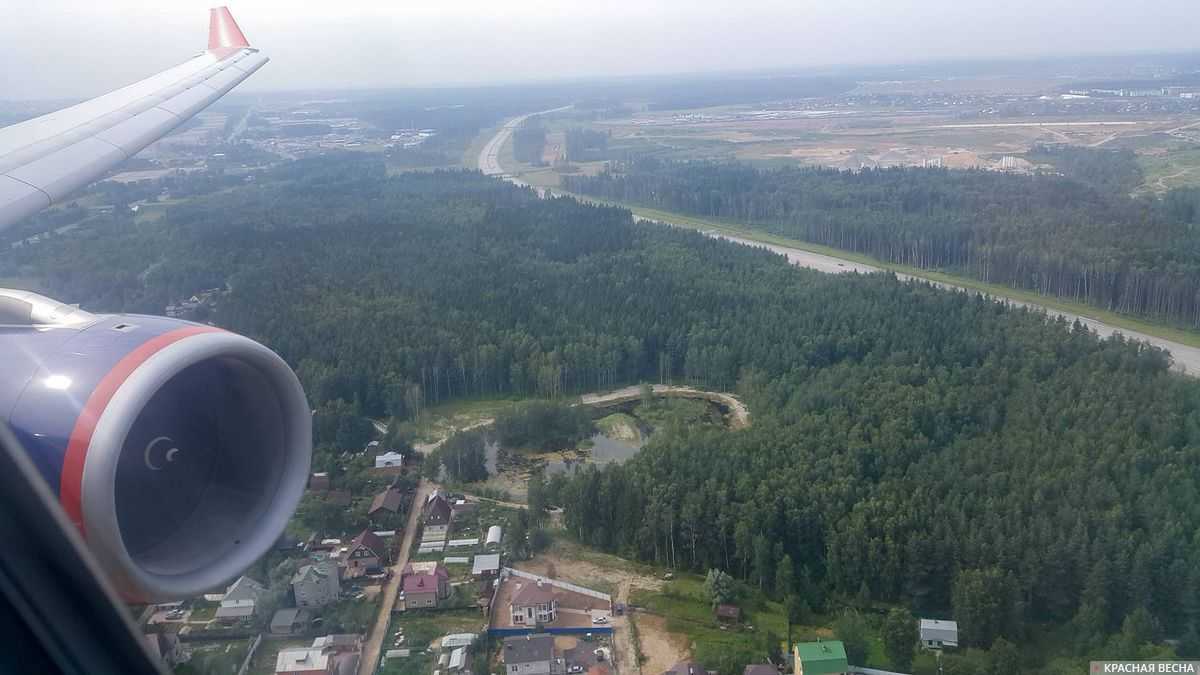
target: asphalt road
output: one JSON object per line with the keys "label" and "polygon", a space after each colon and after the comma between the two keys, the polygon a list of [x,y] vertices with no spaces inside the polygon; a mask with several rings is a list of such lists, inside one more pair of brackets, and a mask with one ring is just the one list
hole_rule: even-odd
{"label": "asphalt road", "polygon": [[[531,117],[568,110],[572,106],[564,106],[558,108],[532,113],[513,118],[504,124],[482,149],[478,161],[478,167],[484,174],[504,176],[505,172],[499,161],[499,155],[504,145],[512,135],[515,129]],[[525,184],[514,177],[506,177],[507,179],[520,185]]]}
{"label": "asphalt road", "polygon": [[[1171,352],[1173,370],[1195,377],[1200,376],[1200,349],[1162,338],[1131,330],[1118,328],[1094,319],[1003,296],[988,294],[992,299],[1017,307],[1027,307],[1045,312],[1050,317],[1062,317],[1072,322],[1078,320],[1104,338],[1119,332],[1129,339],[1139,340]],[[750,246],[764,248],[785,256],[791,264],[827,273],[853,272],[866,273],[886,271],[881,268],[806,250],[766,243],[710,231],[706,235]],[[531,116],[544,113],[532,113],[512,119],[506,123],[488,143],[479,157],[479,167],[485,174],[501,176],[517,185],[526,185],[515,177],[506,175],[499,162],[499,151],[511,135],[514,129]],[[924,281],[941,288],[952,290],[972,290],[959,286],[935,281],[918,276],[896,273],[898,279]],[[653,221],[667,225],[677,225],[668,220],[657,219]],[[539,190],[539,194],[545,196],[553,192]]]}

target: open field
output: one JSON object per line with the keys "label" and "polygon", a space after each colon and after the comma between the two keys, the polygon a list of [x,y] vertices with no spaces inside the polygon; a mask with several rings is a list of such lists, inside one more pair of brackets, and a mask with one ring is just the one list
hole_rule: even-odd
{"label": "open field", "polygon": [[1200,145],[1151,153],[1140,154],[1138,160],[1145,175],[1144,190],[1160,193],[1179,187],[1200,187]]}
{"label": "open field", "polygon": [[1068,115],[1035,118],[992,116],[973,119],[935,110],[904,110],[856,107],[818,111],[787,111],[795,116],[743,108],[729,108],[637,114],[627,119],[600,122],[596,126],[612,133],[610,145],[616,155],[622,152],[673,159],[727,159],[751,162],[783,162],[851,169],[870,167],[940,165],[952,168],[1000,168],[1002,158],[1022,154],[1037,144],[1098,145],[1129,136],[1162,135],[1196,121],[1186,117],[1166,116]]}

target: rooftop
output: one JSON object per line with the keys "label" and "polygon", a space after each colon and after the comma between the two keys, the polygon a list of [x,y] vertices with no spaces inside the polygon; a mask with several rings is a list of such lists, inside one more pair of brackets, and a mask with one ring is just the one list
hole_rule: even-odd
{"label": "rooftop", "polygon": [[472,573],[474,575],[479,575],[485,572],[494,572],[499,570],[500,564],[500,554],[487,554],[485,555],[476,555],[474,559]]}
{"label": "rooftop", "polygon": [[244,600],[256,600],[262,594],[265,589],[263,585],[248,576],[243,576],[229,586],[221,602]]}
{"label": "rooftop", "polygon": [[511,604],[519,606],[525,606],[551,603],[556,598],[551,585],[524,579],[518,582],[520,585],[512,597]]}
{"label": "rooftop", "polygon": [[275,670],[276,673],[300,672],[328,670],[331,655],[318,648],[292,648],[282,650],[278,653]]}
{"label": "rooftop", "polygon": [[847,658],[843,643],[839,641],[820,641],[816,642],[797,643],[793,649],[803,665],[804,675],[826,675],[834,673],[844,673],[848,670]]}
{"label": "rooftop", "polygon": [[362,546],[368,548],[377,556],[383,556],[386,552],[386,548],[381,538],[369,530],[364,530],[353,540],[349,549],[349,553]]}
{"label": "rooftop", "polygon": [[328,568],[323,562],[301,566],[293,576],[291,580],[291,584],[302,583],[309,579],[316,580],[329,576],[333,571]]}
{"label": "rooftop", "polygon": [[922,618],[920,621],[920,631],[930,630],[939,631],[952,631],[956,633],[958,629],[956,621],[929,619]]}
{"label": "rooftop", "polygon": [[505,664],[537,662],[550,660],[553,656],[554,636],[547,634],[530,635],[511,637],[504,640],[503,656]]}
{"label": "rooftop", "polygon": [[702,665],[696,662],[686,661],[677,663],[669,669],[662,675],[706,675],[709,671]]}
{"label": "rooftop", "polygon": [[394,513],[400,511],[403,501],[403,494],[399,490],[390,487],[385,490],[374,497],[373,501],[368,513],[372,514],[380,510],[387,510]]}

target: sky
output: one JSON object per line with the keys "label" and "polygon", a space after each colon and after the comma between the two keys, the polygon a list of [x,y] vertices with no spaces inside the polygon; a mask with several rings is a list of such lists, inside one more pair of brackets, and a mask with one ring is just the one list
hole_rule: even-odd
{"label": "sky", "polygon": [[[1120,52],[1200,49],[1200,0],[563,0],[329,0],[319,3],[296,0],[235,0],[229,6],[251,43],[272,57],[271,63],[238,89],[244,91],[310,88],[375,88],[511,82],[552,79],[767,69]],[[19,0],[0,0],[0,99],[72,98],[93,96],[137,80],[185,60],[206,45],[208,0],[43,0],[21,3],[19,12],[3,7]]]}

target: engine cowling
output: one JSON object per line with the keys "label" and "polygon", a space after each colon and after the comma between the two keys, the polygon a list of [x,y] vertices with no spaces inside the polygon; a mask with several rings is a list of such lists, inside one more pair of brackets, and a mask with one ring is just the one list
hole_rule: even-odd
{"label": "engine cowling", "polygon": [[9,423],[112,582],[128,600],[151,601],[186,597],[220,588],[268,551],[278,540],[303,493],[311,462],[311,412],[298,378],[278,355],[248,338],[207,326],[167,318],[133,315],[96,316],[27,292],[0,291],[0,415]]}

